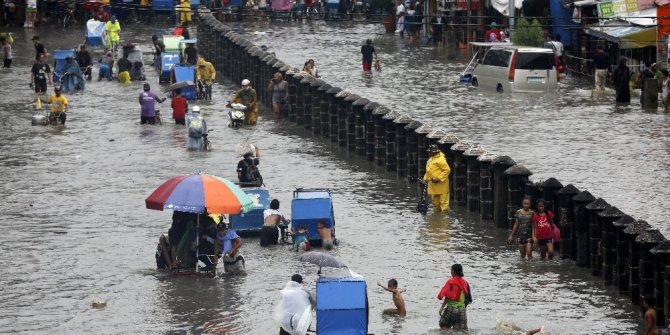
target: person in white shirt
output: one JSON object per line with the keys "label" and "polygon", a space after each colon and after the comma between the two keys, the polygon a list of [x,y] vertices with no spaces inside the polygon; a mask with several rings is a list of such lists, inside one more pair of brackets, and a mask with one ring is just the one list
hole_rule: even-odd
{"label": "person in white shirt", "polygon": [[264,221],[261,231],[260,238],[260,246],[263,247],[278,244],[278,240],[279,236],[278,226],[282,224],[284,225],[288,225],[288,220],[284,216],[279,210],[279,202],[277,199],[273,199],[270,204],[270,208],[266,209],[263,213]]}
{"label": "person in white shirt", "polygon": [[397,0],[396,13],[396,33],[400,33],[400,37],[404,37],[404,16],[406,11],[405,6],[402,1],[403,0]]}

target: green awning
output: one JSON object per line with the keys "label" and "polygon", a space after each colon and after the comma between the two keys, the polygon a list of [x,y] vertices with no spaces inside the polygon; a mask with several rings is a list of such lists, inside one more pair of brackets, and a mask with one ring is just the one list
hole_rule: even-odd
{"label": "green awning", "polygon": [[620,49],[628,49],[643,48],[649,46],[656,46],[656,34],[657,28],[656,26],[650,27],[631,25],[624,21],[617,20],[613,21],[610,21],[605,24],[597,24],[585,29],[585,33],[595,37],[609,41],[618,44]]}

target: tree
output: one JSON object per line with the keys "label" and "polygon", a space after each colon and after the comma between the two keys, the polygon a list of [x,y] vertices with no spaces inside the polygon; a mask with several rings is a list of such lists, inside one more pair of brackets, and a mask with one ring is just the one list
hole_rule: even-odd
{"label": "tree", "polygon": [[542,47],[545,41],[544,38],[544,33],[541,26],[540,22],[538,20],[534,20],[530,24],[526,18],[523,17],[518,19],[516,28],[513,33],[511,37],[514,44],[518,45],[534,47]]}

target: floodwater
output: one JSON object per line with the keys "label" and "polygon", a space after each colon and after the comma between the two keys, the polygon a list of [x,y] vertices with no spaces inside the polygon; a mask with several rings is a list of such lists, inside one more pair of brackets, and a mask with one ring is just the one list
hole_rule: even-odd
{"label": "floodwater", "polygon": [[[0,135],[1,165],[0,286],[0,333],[103,333],[176,333],[269,334],[278,332],[272,318],[279,291],[294,272],[302,273],[310,290],[315,288],[317,268],[298,262],[285,246],[260,249],[256,238],[245,238],[243,251],[247,259],[247,275],[216,278],[171,278],[155,271],[154,253],[158,236],[167,231],[172,213],[146,210],[143,201],[162,181],[176,175],[201,171],[233,179],[236,163],[235,146],[246,139],[261,147],[261,170],[273,196],[279,199],[288,213],[292,189],[299,187],[328,187],[333,191],[339,246],[334,253],[367,280],[370,306],[370,334],[439,334],[437,293],[455,261],[463,264],[476,302],[468,308],[470,334],[494,334],[496,319],[510,320],[525,328],[544,326],[553,334],[630,334],[640,329],[639,312],[623,297],[568,261],[524,261],[504,242],[505,232],[458,208],[448,215],[430,214],[424,217],[413,212],[416,199],[415,185],[388,176],[385,172],[285,122],[272,122],[263,114],[258,127],[236,130],[226,128],[224,103],[233,92],[229,84],[215,85],[213,102],[200,104],[211,129],[212,153],[186,152],[186,130],[167,122],[160,126],[139,125],[137,98],[142,83],[123,86],[115,82],[91,82],[85,93],[68,96],[71,107],[66,128],[29,126],[35,99],[27,84],[33,50],[29,40],[33,33],[16,32],[14,68],[0,70],[0,91],[10,97],[0,101],[0,117],[4,130]],[[484,94],[458,87],[444,72],[455,74],[460,65],[436,59],[433,50],[408,48],[388,37],[377,38],[386,63],[383,74],[368,81],[358,75],[358,55],[345,52],[373,26],[356,26],[351,37],[346,26],[326,26],[319,22],[314,26],[277,28],[272,46],[282,58],[297,64],[301,58],[313,57],[327,80],[397,109],[405,108],[500,153],[508,153],[537,173],[582,185],[625,193],[604,196],[614,202],[619,196],[636,209],[667,202],[667,192],[658,184],[667,184],[667,117],[659,113],[642,113],[634,108],[616,112],[590,105],[584,92],[537,99],[538,108],[523,108],[524,118],[492,106],[495,98],[519,108],[528,103],[524,98]],[[384,282],[393,276],[405,290],[408,316],[404,321],[381,316],[381,310],[392,305],[391,296],[375,286],[378,280]],[[45,29],[37,31],[49,50],[73,46],[81,40],[80,34]],[[281,48],[281,41],[294,41],[300,46],[315,40],[309,33],[329,34],[335,42],[310,47],[299,56]],[[144,26],[124,27],[124,34],[146,46],[151,34],[165,31]],[[402,102],[411,96],[432,100],[428,105],[408,106]],[[445,102],[431,96],[438,87],[449,90]],[[90,306],[95,299],[107,301],[107,307],[98,311]],[[561,118],[570,113],[581,122],[572,126]],[[420,57],[416,62],[433,75],[423,76],[410,54]],[[155,83],[156,71],[146,65],[148,81]],[[644,183],[644,192],[634,193],[628,186]],[[616,142],[602,135],[622,132]],[[408,70],[393,69],[393,57]],[[590,110],[582,119],[576,116],[578,108]],[[504,120],[509,129],[493,128]],[[169,115],[169,106],[163,103],[163,115]],[[542,106],[561,105],[542,112]],[[340,71],[329,70],[338,61]],[[560,130],[546,135],[548,127]],[[390,54],[403,49],[403,56]],[[542,137],[542,143],[527,143]]]}

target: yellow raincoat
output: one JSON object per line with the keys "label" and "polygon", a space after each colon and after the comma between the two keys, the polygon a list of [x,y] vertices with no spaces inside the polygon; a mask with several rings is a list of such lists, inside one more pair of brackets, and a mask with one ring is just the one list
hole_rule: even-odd
{"label": "yellow raincoat", "polygon": [[239,89],[231,100],[232,103],[240,103],[249,107],[245,112],[245,119],[244,121],[246,125],[257,125],[258,112],[257,97],[256,92],[253,88],[249,87],[248,89]]}
{"label": "yellow raincoat", "polygon": [[428,159],[426,167],[426,172],[422,179],[428,184],[428,194],[432,196],[432,201],[435,211],[449,211],[449,198],[450,194],[449,185],[449,180],[450,168],[443,153],[439,152]]}
{"label": "yellow raincoat", "polygon": [[206,61],[201,57],[199,57],[196,69],[197,76],[197,80],[203,79],[207,85],[210,85],[215,81],[216,71],[214,67],[211,63]]}
{"label": "yellow raincoat", "polygon": [[180,20],[181,25],[185,22],[190,22],[191,20],[191,5],[190,0],[180,0],[178,5],[177,8],[179,14]]}

